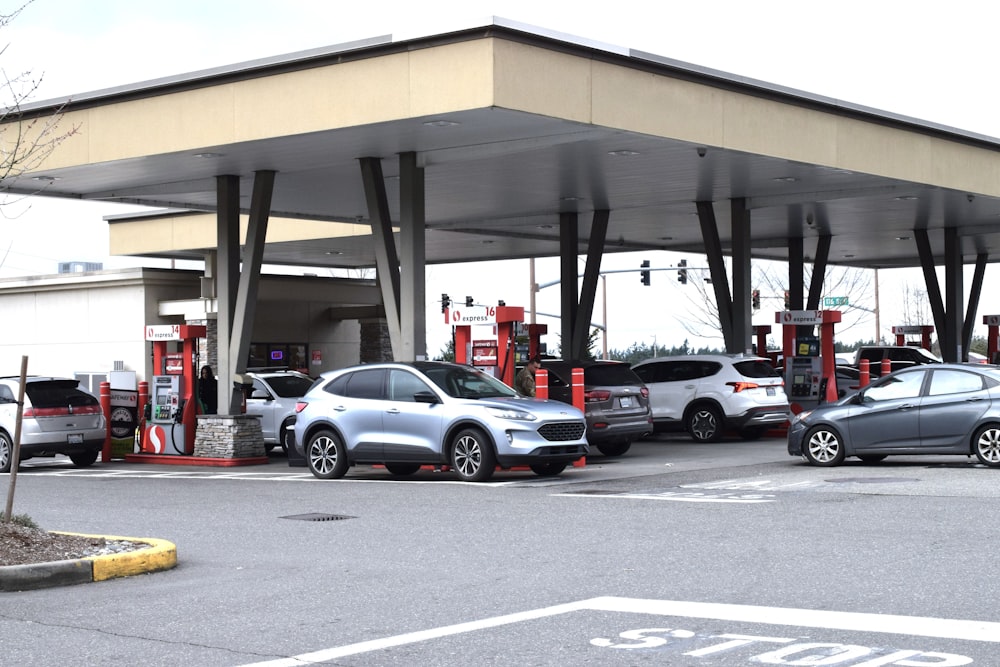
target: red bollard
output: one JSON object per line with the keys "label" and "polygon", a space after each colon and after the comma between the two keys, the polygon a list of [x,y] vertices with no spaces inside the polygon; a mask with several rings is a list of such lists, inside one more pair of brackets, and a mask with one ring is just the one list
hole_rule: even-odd
{"label": "red bollard", "polygon": [[150,384],[146,381],[140,381],[138,384],[138,400],[137,413],[138,427],[137,431],[139,440],[137,451],[144,451],[143,446],[145,438],[146,423],[145,418],[145,408],[149,399],[148,389]]}
{"label": "red bollard", "polygon": [[[572,404],[580,410],[585,412],[584,372],[583,368],[573,368],[571,372],[571,388]],[[586,463],[585,456],[573,462],[573,467],[585,467]]]}
{"label": "red bollard", "polygon": [[866,359],[862,359],[859,364],[859,387],[863,388],[869,385],[871,380],[870,371],[870,361]]}
{"label": "red bollard", "polygon": [[539,399],[548,399],[549,397],[548,370],[540,368],[536,372],[535,376],[536,388],[536,393],[535,397]]}
{"label": "red bollard", "polygon": [[106,463],[111,461],[111,394],[109,382],[101,382],[99,386],[99,400],[106,422],[106,433],[101,455],[101,461]]}
{"label": "red bollard", "polygon": [[888,374],[892,372],[891,361],[884,357],[881,361],[881,376],[883,377]]}

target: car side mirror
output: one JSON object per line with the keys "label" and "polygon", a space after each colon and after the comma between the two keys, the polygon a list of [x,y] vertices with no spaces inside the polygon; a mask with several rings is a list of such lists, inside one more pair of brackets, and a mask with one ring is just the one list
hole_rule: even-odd
{"label": "car side mirror", "polygon": [[438,397],[433,392],[427,391],[420,391],[413,394],[414,401],[418,403],[435,404],[439,402]]}

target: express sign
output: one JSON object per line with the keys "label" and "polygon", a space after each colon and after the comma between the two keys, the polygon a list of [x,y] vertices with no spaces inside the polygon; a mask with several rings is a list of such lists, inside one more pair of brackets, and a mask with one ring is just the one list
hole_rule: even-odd
{"label": "express sign", "polygon": [[180,325],[147,325],[145,328],[145,340],[181,340],[180,329]]}

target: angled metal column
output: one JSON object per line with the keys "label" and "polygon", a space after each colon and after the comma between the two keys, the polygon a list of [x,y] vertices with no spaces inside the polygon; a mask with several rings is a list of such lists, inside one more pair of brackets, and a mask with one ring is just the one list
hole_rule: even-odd
{"label": "angled metal column", "polygon": [[818,238],[816,251],[813,263],[813,269],[810,281],[809,291],[806,306],[806,310],[818,310],[820,307],[820,301],[824,284],[825,273],[827,269],[832,238],[829,234],[824,234]]}
{"label": "angled metal column", "polygon": [[917,246],[924,277],[927,296],[931,307],[934,324],[939,336],[939,341],[943,341],[943,336],[946,329],[945,318],[945,310],[935,268],[935,263],[927,231],[923,228],[916,228],[914,232],[914,239]]}
{"label": "angled metal column", "polygon": [[400,179],[400,326],[401,350],[393,356],[396,360],[405,361],[423,360],[427,358],[426,338],[425,279],[426,256],[425,243],[425,204],[424,169],[417,166],[416,153],[408,152],[399,155]]}
{"label": "angled metal column", "polygon": [[[256,309],[259,281],[274,184],[275,171],[263,170],[255,172],[243,262],[239,280],[233,320],[233,327],[228,349],[229,364],[235,373],[243,373],[246,369]],[[230,397],[228,414],[239,414],[242,397],[234,393]]]}
{"label": "angled metal column", "polygon": [[961,361],[967,361],[971,345],[973,328],[976,324],[975,319],[977,314],[988,257],[987,253],[977,253],[974,275],[972,281],[964,324],[962,330],[962,354]]}
{"label": "angled metal column", "polygon": [[944,231],[945,273],[945,329],[939,333],[942,361],[951,362],[960,361],[964,355],[961,347],[963,320],[964,280],[960,238],[956,227],[946,227]]}
{"label": "angled metal column", "polygon": [[382,294],[390,340],[394,359],[398,359],[402,351],[402,334],[400,324],[400,285],[399,262],[392,230],[391,222],[380,159],[372,157],[360,158],[360,163],[373,237],[376,265],[376,275]]}
{"label": "angled metal column", "polygon": [[727,345],[727,351],[735,353],[752,351],[751,265],[751,243],[750,214],[744,198],[736,198],[731,201],[732,252],[733,270],[733,338],[731,346]]}
{"label": "angled metal column", "polygon": [[218,309],[217,313],[218,385],[218,407],[221,412],[228,409],[233,399],[233,376],[236,371],[228,353],[232,336],[240,270],[239,199],[239,177],[235,175],[224,175],[216,177],[217,201],[217,289]]}
{"label": "angled metal column", "polygon": [[804,301],[804,240],[800,237],[788,239],[788,310],[802,310]]}
{"label": "angled metal column", "polygon": [[561,305],[560,310],[561,356],[566,359],[572,358],[572,352],[576,347],[573,340],[578,313],[578,277],[577,266],[578,244],[578,218],[575,212],[560,213],[560,299]]}
{"label": "angled metal column", "polygon": [[727,351],[733,349],[735,342],[733,327],[732,304],[729,286],[729,281],[724,261],[720,239],[712,202],[708,201],[698,201],[696,206],[713,287],[715,294],[719,315],[720,325]]}
{"label": "angled metal column", "polygon": [[572,358],[581,359],[585,357],[589,340],[590,327],[596,295],[597,286],[604,246],[606,239],[609,217],[609,211],[605,210],[594,211],[588,246],[584,276],[581,288],[579,307],[577,311],[573,339],[574,347],[572,351]]}

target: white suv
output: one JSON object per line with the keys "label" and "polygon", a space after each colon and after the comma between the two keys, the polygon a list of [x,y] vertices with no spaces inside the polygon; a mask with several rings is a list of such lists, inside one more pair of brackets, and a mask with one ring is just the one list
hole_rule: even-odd
{"label": "white suv", "polygon": [[726,429],[736,429],[745,440],[760,437],[767,428],[783,425],[789,418],[789,404],[782,378],[766,358],[741,355],[710,354],[652,358],[633,365],[633,370],[644,382],[649,392],[649,401],[656,430],[686,430],[694,440],[704,442],[718,441]]}

